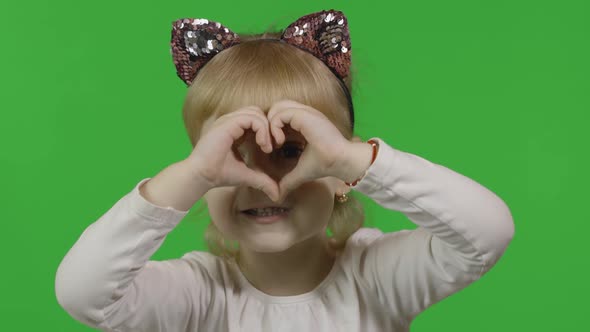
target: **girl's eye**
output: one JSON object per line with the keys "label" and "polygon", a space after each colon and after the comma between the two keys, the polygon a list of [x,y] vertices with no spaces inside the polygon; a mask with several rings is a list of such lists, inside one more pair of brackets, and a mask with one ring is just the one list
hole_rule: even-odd
{"label": "girl's eye", "polygon": [[281,155],[289,159],[296,158],[298,158],[301,154],[303,150],[298,146],[294,144],[286,144],[279,150],[281,151]]}

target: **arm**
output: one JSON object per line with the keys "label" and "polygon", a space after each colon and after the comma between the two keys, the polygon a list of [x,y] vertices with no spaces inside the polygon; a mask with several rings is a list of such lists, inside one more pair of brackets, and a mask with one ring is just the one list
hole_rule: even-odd
{"label": "arm", "polygon": [[367,233],[366,246],[358,258],[358,276],[396,316],[402,318],[408,323],[426,308],[465,287],[485,274],[500,258],[514,235],[514,223],[508,207],[498,196],[474,181],[443,166],[431,162],[416,155],[392,148],[382,140],[376,138],[380,143],[377,157],[367,170],[365,177],[353,188],[371,198],[382,207],[401,212],[417,225],[417,229],[383,234],[379,231]]}
{"label": "arm", "polygon": [[[205,272],[195,271],[183,258],[158,262],[148,260],[161,245],[165,237],[184,217],[190,211],[178,210],[172,206],[190,208],[206,191],[207,187],[194,178],[182,163],[176,163],[165,169],[152,179],[148,178],[141,180],[132,191],[122,198],[102,216],[87,228],[63,259],[57,271],[55,283],[56,296],[61,306],[76,319],[90,326],[110,331],[122,331],[126,330],[141,331],[145,330],[156,331],[158,327],[185,326],[188,321],[195,318],[190,316],[193,304],[188,294],[197,294],[201,297],[207,297],[207,289],[200,284],[207,282]],[[156,205],[144,198],[139,191],[149,196],[167,207]],[[181,201],[165,200],[175,197],[182,197]],[[189,188],[190,192],[182,193],[183,188]],[[177,192],[172,194],[174,187]]]}

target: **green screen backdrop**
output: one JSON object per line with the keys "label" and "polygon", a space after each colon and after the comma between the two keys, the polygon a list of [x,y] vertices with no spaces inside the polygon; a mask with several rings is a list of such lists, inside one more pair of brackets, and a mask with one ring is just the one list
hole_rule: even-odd
{"label": "green screen backdrop", "polygon": [[[349,19],[355,75],[354,92],[356,134],[365,140],[376,135],[392,146],[450,168],[489,188],[507,203],[515,220],[515,237],[494,268],[474,284],[427,309],[413,321],[411,331],[576,331],[588,329],[589,216],[588,207],[588,144],[590,11],[588,1],[473,1],[223,1],[4,1],[0,6],[2,32],[1,73],[2,210],[3,220],[1,290],[2,331],[92,331],[69,316],[57,303],[54,285],[57,266],[82,232],[141,180],[188,156],[191,147],[182,123],[181,110],[187,88],[176,75],[169,48],[172,20],[185,17],[202,17],[221,22],[238,33],[258,33],[274,24],[280,29],[304,14],[331,8],[342,10]],[[203,233],[209,219],[190,212],[151,259],[174,259],[191,250],[205,250]],[[402,213],[383,209],[362,195],[367,214],[367,226],[389,231],[417,228]]]}

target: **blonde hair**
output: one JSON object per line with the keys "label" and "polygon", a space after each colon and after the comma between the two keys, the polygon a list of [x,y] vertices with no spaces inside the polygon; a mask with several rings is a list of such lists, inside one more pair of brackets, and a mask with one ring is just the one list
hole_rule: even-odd
{"label": "blonde hair", "polygon": [[[256,105],[267,111],[274,102],[283,99],[290,99],[310,106],[326,115],[339,130],[345,138],[351,140],[353,136],[351,121],[348,109],[348,100],[339,80],[323,62],[311,54],[294,46],[279,41],[280,32],[268,32],[258,35],[240,35],[242,42],[221,52],[211,59],[199,72],[188,89],[183,109],[183,121],[193,148],[200,137],[203,123],[212,115],[222,115],[247,105]],[[328,231],[332,233],[329,243],[331,249],[338,251],[344,248],[347,238],[363,225],[365,217],[364,210],[354,193],[350,191],[348,201],[344,203],[334,202],[334,208],[328,224]],[[239,243],[225,239],[211,220],[205,234],[205,240],[210,252],[223,258],[235,258],[239,250]],[[350,76],[343,82],[351,92]]]}

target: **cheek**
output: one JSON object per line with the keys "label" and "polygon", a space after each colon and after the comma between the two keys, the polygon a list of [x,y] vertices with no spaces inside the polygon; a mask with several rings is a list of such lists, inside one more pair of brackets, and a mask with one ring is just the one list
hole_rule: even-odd
{"label": "cheek", "polygon": [[327,224],[333,209],[334,201],[330,188],[327,184],[321,180],[317,180],[302,185],[298,190],[298,205],[304,207],[298,212],[301,212],[296,219],[303,221],[308,221],[312,224],[307,227],[317,228],[321,228]]}
{"label": "cheek", "polygon": [[237,217],[232,209],[234,205],[234,189],[224,188],[214,188],[205,194],[205,198],[207,202],[208,212],[215,226],[227,237],[233,238],[232,232],[236,229],[235,225]]}

